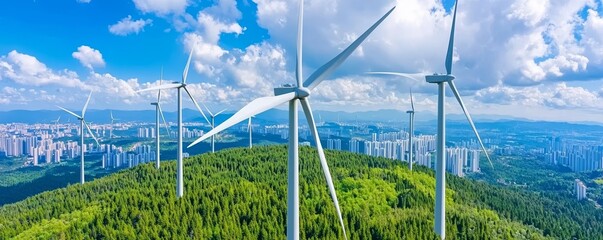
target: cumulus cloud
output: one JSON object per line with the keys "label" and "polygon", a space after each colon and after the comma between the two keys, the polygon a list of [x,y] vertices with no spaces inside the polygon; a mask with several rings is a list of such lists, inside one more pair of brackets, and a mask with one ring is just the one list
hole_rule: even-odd
{"label": "cumulus cloud", "polygon": [[[105,106],[136,107],[140,104],[148,101],[134,92],[142,87],[137,78],[129,79],[121,79],[108,73],[97,73],[93,71],[83,79],[76,73],[67,69],[59,71],[53,70],[33,56],[21,53],[14,50],[0,58],[0,103],[13,107],[51,107],[55,104],[61,104],[69,107],[69,104],[82,103],[92,90],[96,102]],[[10,83],[1,80],[8,80],[15,83]]]}
{"label": "cumulus cloud", "polygon": [[594,110],[599,108],[599,103],[602,99],[599,93],[595,92],[583,87],[569,86],[565,82],[555,83],[557,84],[516,88],[500,85],[491,87],[478,91],[474,98],[484,103],[488,103],[521,106],[530,106],[534,107],[541,106],[545,106],[554,109],[589,109]]}
{"label": "cumulus cloud", "polygon": [[77,73],[68,70],[54,71],[50,69],[43,63],[39,61],[36,57],[18,52],[14,49],[5,56],[0,57],[0,79],[8,79],[20,85],[33,86],[58,85],[68,87],[81,87],[82,85]]}
{"label": "cumulus cloud", "polygon": [[588,9],[588,16],[586,21],[584,24],[583,37],[581,43],[586,46],[588,58],[598,65],[603,64],[603,20],[596,10]]}
{"label": "cumulus cloud", "polygon": [[144,27],[153,23],[151,19],[145,19],[147,20],[140,19],[133,21],[132,22],[132,18],[129,14],[127,17],[119,21],[115,24],[109,26],[109,31],[113,34],[120,36],[125,36],[132,33],[137,34],[142,31],[144,31]]}
{"label": "cumulus cloud", "polygon": [[160,16],[165,16],[171,14],[180,14],[184,12],[187,7],[191,2],[188,0],[133,0],[136,8],[144,13],[154,13]]}
{"label": "cumulus cloud", "polygon": [[77,0],[78,3],[89,3],[92,1],[90,0]]}
{"label": "cumulus cloud", "polygon": [[104,67],[105,65],[102,54],[99,51],[88,46],[83,45],[79,47],[78,46],[78,51],[72,53],[72,57],[78,60],[85,67],[91,70],[95,67]]}

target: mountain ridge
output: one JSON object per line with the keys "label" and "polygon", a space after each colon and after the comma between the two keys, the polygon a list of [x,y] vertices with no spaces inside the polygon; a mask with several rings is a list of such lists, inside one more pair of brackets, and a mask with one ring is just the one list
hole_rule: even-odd
{"label": "mountain ridge", "polygon": [[[80,238],[170,238],[283,239],[285,234],[287,153],[285,145],[251,148],[230,149],[211,154],[204,154],[185,159],[185,196],[178,200],[175,196],[175,161],[165,162],[159,171],[150,164],[146,164],[81,185],[75,185],[38,195],[0,208],[0,238],[26,238],[42,232],[51,237]],[[351,239],[438,239],[433,232],[433,199],[435,183],[433,171],[419,166],[411,173],[403,162],[337,151],[326,151],[350,240]],[[602,213],[587,203],[551,198],[514,189],[503,188],[448,175],[447,238],[452,239],[545,239],[562,238],[594,239],[603,232]],[[314,148],[304,147],[300,150],[301,173],[300,188],[301,238],[335,239],[343,238]]]}

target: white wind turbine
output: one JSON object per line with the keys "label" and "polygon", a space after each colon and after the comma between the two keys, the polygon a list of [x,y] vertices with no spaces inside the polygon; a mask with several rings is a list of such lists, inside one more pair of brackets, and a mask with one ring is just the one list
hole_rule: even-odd
{"label": "white wind turbine", "polygon": [[206,134],[189,145],[190,147],[250,117],[261,113],[284,103],[289,102],[289,108],[288,182],[287,199],[288,210],[287,215],[287,239],[299,239],[299,178],[298,119],[297,102],[300,101],[314,139],[325,178],[333,201],[337,212],[344,236],[347,238],[344,225],[335,190],[329,169],[320,141],[315,122],[308,99],[312,91],[316,87],[330,74],[348,58],[353,52],[370,34],[394,9],[394,7],[390,10],[341,53],[317,70],[303,83],[302,70],[302,44],[303,22],[303,0],[300,1],[297,46],[296,71],[296,86],[287,85],[274,89],[275,96],[258,98],[245,106],[230,118]]}
{"label": "white wind turbine", "polygon": [[58,106],[57,107],[70,114],[77,118],[80,122],[80,138],[81,148],[80,157],[81,161],[80,162],[80,183],[83,184],[85,183],[84,166],[84,150],[85,146],[84,139],[84,127],[86,127],[87,131],[97,144],[98,145],[100,144],[99,143],[97,139],[92,132],[90,128],[86,122],[84,117],[91,97],[92,91],[89,95],[85,104],[82,111],[81,116],[78,115],[73,112],[66,109],[62,107]]}
{"label": "white wind turbine", "polygon": [[412,93],[411,89],[410,94],[411,110],[405,112],[409,114],[409,143],[408,147],[409,155],[408,153],[409,159],[408,158],[409,163],[409,170],[412,171],[413,163],[413,147],[414,127],[414,117],[415,111]]}
{"label": "white wind turbine", "polygon": [[60,119],[60,115],[57,119],[52,121],[54,123],[55,127],[54,132],[58,134],[59,130],[58,125]]}
{"label": "white wind turbine", "polygon": [[195,106],[205,119],[209,122],[206,117],[196,100],[195,100],[186,86],[187,86],[186,82],[195,44],[193,46],[190,53],[183,73],[181,82],[176,82],[169,84],[162,85],[141,90],[137,91],[138,92],[150,91],[168,89],[177,89],[178,125],[178,136],[177,159],[177,196],[178,198],[182,197],[184,192],[183,177],[183,135],[182,112],[182,90],[183,88]]}
{"label": "white wind turbine", "polygon": [[[215,118],[220,114],[226,110],[227,109],[224,109],[216,113],[215,114],[211,112],[209,108],[202,102],[202,104],[208,112],[210,116],[211,120],[210,124],[212,129],[216,128],[215,127]],[[211,145],[212,153],[216,152],[215,151],[215,136],[211,136]]]}
{"label": "white wind turbine", "polygon": [[[428,83],[434,83],[438,85],[438,125],[436,159],[436,192],[435,215],[435,223],[434,230],[443,240],[445,237],[445,168],[446,164],[445,149],[445,98],[445,86],[447,82],[454,94],[481,146],[492,168],[493,166],[491,160],[468,111],[464,104],[458,91],[454,83],[455,76],[452,75],[452,70],[455,26],[458,3],[458,0],[455,4],[453,19],[446,58],[445,60],[446,74],[441,74],[423,75]],[[371,74],[377,74],[394,75],[413,79],[423,74],[411,74],[391,72],[374,72]]]}
{"label": "white wind turbine", "polygon": [[[157,102],[150,103],[152,104],[150,105],[154,105],[156,109],[156,124],[155,128],[156,136],[155,140],[156,148],[156,169],[160,169],[160,115],[163,120],[166,130],[168,138],[169,138],[170,134],[168,125],[166,121],[160,105],[161,97],[161,90],[158,90],[157,98]],[[163,69],[161,70],[160,81],[160,86],[162,83]]]}
{"label": "white wind turbine", "polygon": [[115,118],[114,117],[112,113],[112,111],[110,111],[111,126],[110,131],[110,138],[109,136],[110,140],[113,136],[113,132],[114,122],[118,120],[120,120]]}
{"label": "white wind turbine", "polygon": [[249,137],[249,147],[251,150],[252,146],[252,117],[254,116],[252,116],[248,118],[248,125],[247,129],[248,127]]}

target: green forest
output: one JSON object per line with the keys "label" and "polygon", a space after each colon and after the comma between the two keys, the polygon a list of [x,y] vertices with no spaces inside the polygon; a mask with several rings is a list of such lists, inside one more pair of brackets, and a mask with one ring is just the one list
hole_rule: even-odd
{"label": "green forest", "polygon": [[[174,161],[163,162],[159,171],[149,163],[86,183],[43,193],[0,208],[0,239],[136,239],[284,239],[286,231],[287,157],[286,145],[231,149],[185,158],[185,196],[180,199],[175,198],[176,166]],[[433,232],[433,217],[435,180],[433,170],[416,166],[413,172],[409,171],[405,163],[388,159],[328,150],[326,154],[331,169],[349,239],[438,239]],[[603,210],[598,209],[590,202],[529,192],[521,189],[507,188],[447,175],[447,239],[603,239]],[[300,219],[302,239],[343,239],[343,232],[338,222],[335,209],[330,198],[315,149],[304,146],[300,151]]]}

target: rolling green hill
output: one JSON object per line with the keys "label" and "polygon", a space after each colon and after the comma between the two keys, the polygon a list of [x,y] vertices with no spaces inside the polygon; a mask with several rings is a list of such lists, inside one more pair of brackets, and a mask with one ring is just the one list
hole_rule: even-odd
{"label": "rolling green hill", "polygon": [[[286,231],[286,162],[287,152],[285,146],[270,146],[251,149],[231,149],[212,154],[198,155],[185,160],[185,196],[181,199],[175,198],[175,161],[165,162],[159,171],[149,164],[126,170],[85,184],[43,193],[14,204],[6,205],[0,208],[0,238],[33,239],[34,237],[60,239],[180,239],[184,238],[203,239],[284,239]],[[419,167],[411,173],[402,162],[348,153],[327,151],[349,239],[437,239],[432,230],[435,181],[431,170]],[[587,202],[582,202],[493,186],[487,184],[449,176],[447,196],[447,239],[600,239],[603,234],[603,212]],[[303,147],[300,152],[301,160],[300,191],[301,239],[343,239],[342,234],[314,148]]]}

